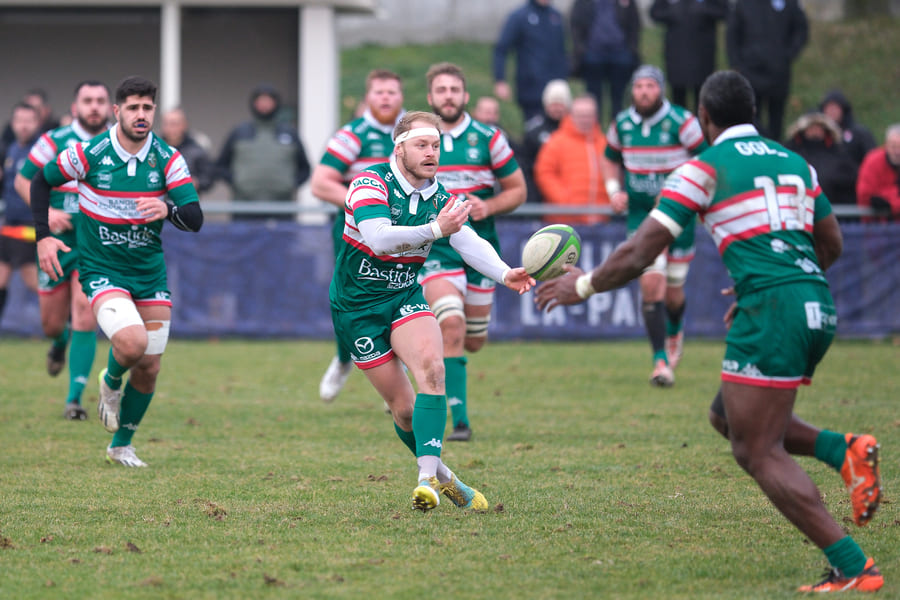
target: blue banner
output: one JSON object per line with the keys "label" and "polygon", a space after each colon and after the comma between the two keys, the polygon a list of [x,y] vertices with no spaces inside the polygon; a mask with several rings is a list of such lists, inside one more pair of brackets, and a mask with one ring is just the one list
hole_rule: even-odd
{"label": "blue banner", "polygon": [[[332,330],[327,294],[333,267],[330,227],[283,223],[237,222],[207,223],[199,234],[188,234],[166,226],[164,236],[170,288],[174,305],[172,331],[175,337],[222,337],[229,336],[331,339]],[[853,223],[842,225],[845,253],[828,272],[839,313],[838,335],[848,337],[880,337],[900,332],[900,243],[900,224],[866,225]],[[634,283],[620,289],[591,297],[587,303],[540,314],[535,308],[532,293],[520,296],[500,286],[497,291],[490,329],[492,340],[527,339],[584,340],[602,338],[643,337],[639,287]],[[719,292],[732,284],[707,233],[698,227],[697,250],[686,285],[686,332],[689,337],[722,337],[725,332],[721,319],[732,300]],[[24,289],[18,276],[14,274],[0,332],[31,336],[41,336],[37,296]],[[586,270],[602,262],[626,236],[623,222],[578,227],[583,244],[580,266]],[[505,219],[498,224],[504,255],[510,264],[517,264],[525,240],[543,224],[535,220]]]}

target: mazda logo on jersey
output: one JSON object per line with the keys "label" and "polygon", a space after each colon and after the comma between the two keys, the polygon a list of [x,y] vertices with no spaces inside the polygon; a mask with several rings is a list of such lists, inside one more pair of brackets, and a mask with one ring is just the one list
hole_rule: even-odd
{"label": "mazda logo on jersey", "polygon": [[367,354],[373,351],[374,347],[373,340],[369,337],[362,337],[357,339],[356,339],[354,343],[356,348],[359,352],[363,354]]}

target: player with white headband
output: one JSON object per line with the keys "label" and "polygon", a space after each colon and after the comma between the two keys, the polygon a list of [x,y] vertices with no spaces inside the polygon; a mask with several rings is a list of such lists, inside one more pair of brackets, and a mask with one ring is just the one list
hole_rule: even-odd
{"label": "player with white headband", "polygon": [[[439,119],[428,112],[409,112],[401,118],[395,130],[395,147],[390,162],[368,168],[352,180],[345,204],[346,225],[329,294],[336,337],[391,409],[396,434],[417,458],[418,483],[413,493],[413,507],[425,511],[438,506],[441,493],[460,508],[484,511],[489,507],[482,493],[462,483],[440,459],[447,411],[441,331],[416,278],[435,240],[447,238],[454,249],[484,275],[522,294],[536,283],[521,267],[509,268],[489,243],[477,236],[468,223],[470,204],[458,201],[435,180],[440,156]],[[405,364],[417,384],[418,394],[402,368]]]}

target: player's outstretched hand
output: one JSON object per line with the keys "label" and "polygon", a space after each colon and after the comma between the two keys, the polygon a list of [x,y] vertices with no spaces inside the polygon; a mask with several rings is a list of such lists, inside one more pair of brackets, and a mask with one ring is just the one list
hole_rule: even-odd
{"label": "player's outstretched hand", "polygon": [[534,287],[536,283],[535,279],[528,274],[523,267],[517,267],[509,270],[506,275],[503,283],[509,288],[517,292],[521,295]]}
{"label": "player's outstretched hand", "polygon": [[54,237],[49,236],[37,241],[37,247],[38,263],[41,268],[53,281],[57,281],[64,273],[58,258],[58,252],[68,252],[72,249],[60,240]]}
{"label": "player's outstretched hand", "polygon": [[459,231],[468,219],[470,208],[468,201],[462,201],[455,199],[446,203],[436,218],[437,223],[444,237],[448,236]]}
{"label": "player's outstretched hand", "polygon": [[569,305],[583,302],[582,298],[577,294],[575,284],[578,277],[584,273],[581,269],[567,264],[564,268],[567,272],[566,274],[543,283],[537,288],[535,301],[539,309],[549,311],[559,305]]}

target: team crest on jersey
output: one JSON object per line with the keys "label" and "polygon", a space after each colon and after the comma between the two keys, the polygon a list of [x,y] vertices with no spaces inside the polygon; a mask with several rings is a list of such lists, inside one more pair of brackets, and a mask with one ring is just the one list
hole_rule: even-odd
{"label": "team crest on jersey", "polygon": [[147,179],[147,183],[149,187],[154,188],[158,188],[160,185],[160,174],[156,171],[152,171],[148,173]]}
{"label": "team crest on jersey", "polygon": [[154,153],[150,153],[147,158],[147,163],[150,168],[155,168],[157,164],[156,156]]}
{"label": "team crest on jersey", "polygon": [[472,163],[479,163],[481,158],[481,153],[478,148],[469,148],[466,152],[467,160]]}
{"label": "team crest on jersey", "polygon": [[631,131],[634,127],[633,123],[629,121],[625,121],[627,122],[622,123],[621,128],[624,131]]}
{"label": "team crest on jersey", "polygon": [[659,136],[659,140],[660,144],[662,144],[666,145],[670,143],[671,139],[671,134],[667,132],[662,132]]}
{"label": "team crest on jersey", "polygon": [[479,139],[477,133],[473,132],[469,132],[467,135],[467,143],[471,146],[476,146],[478,143]]}
{"label": "team crest on jersey", "polygon": [[97,188],[109,189],[111,187],[112,179],[112,173],[104,171],[97,174]]}

